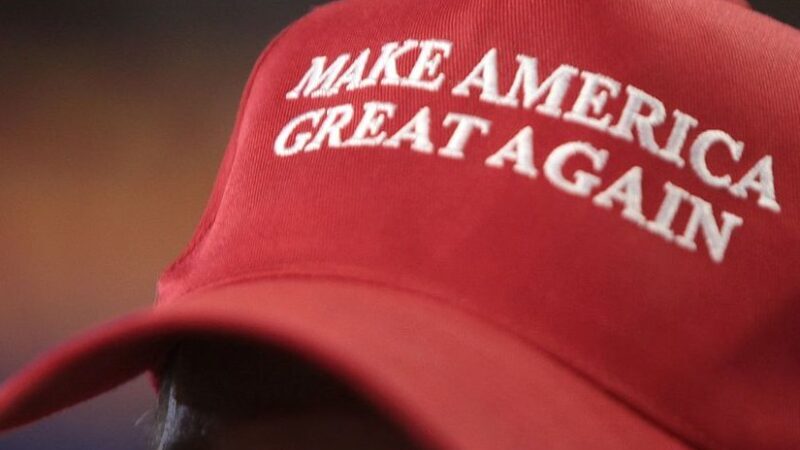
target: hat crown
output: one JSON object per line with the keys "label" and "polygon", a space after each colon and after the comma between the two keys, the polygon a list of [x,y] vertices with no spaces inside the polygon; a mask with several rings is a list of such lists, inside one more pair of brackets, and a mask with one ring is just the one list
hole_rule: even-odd
{"label": "hat crown", "polygon": [[[320,8],[278,37],[257,64],[243,99],[239,117],[206,212],[186,253],[161,277],[158,301],[169,302],[198,289],[252,278],[297,275],[346,277],[423,292],[506,328],[551,353],[645,412],[693,439],[732,448],[773,448],[800,440],[795,424],[800,402],[796,365],[800,280],[793,272],[800,261],[797,198],[793,177],[800,168],[800,134],[788,125],[800,122],[797,72],[787,70],[800,47],[798,34],[747,11],[717,2],[599,2],[453,1],[347,1]],[[741,37],[741,29],[758,26],[769,30],[758,45]],[[752,422],[753,413],[763,417],[771,432]],[[750,382],[768,376],[765,386]],[[723,11],[729,22],[713,19]]]}

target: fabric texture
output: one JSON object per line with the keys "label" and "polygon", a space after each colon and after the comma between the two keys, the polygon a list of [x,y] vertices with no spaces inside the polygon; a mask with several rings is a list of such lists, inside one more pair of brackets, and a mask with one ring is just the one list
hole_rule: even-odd
{"label": "fabric texture", "polygon": [[321,363],[357,388],[422,440],[443,449],[800,449],[800,276],[800,208],[796,173],[800,173],[799,32],[729,0],[618,1],[510,0],[346,0],[318,8],[276,37],[255,65],[207,207],[187,248],[158,280],[157,307],[98,330],[45,357],[0,389],[0,429],[17,427],[109,389],[157,365],[174,339],[193,332],[245,336],[285,346]]}

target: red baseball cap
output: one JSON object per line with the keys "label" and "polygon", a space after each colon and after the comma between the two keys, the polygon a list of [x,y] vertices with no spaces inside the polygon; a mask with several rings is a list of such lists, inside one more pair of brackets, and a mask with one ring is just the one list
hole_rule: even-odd
{"label": "red baseball cap", "polygon": [[800,119],[800,33],[735,3],[716,0],[611,1],[519,0],[347,0],[318,8],[283,32],[267,48],[253,70],[208,206],[186,251],[159,278],[156,306],[89,333],[32,365],[0,390],[0,429],[14,428],[101,393],[157,366],[169,346],[179,337],[198,333],[256,339],[295,351],[346,380],[422,441],[436,448],[465,450],[528,449],[800,449]]}

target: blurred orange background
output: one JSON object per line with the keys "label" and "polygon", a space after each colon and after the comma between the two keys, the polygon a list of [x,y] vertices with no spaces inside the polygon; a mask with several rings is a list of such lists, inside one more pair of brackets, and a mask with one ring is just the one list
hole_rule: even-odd
{"label": "blurred orange background", "polygon": [[[130,311],[151,305],[157,278],[187,242],[205,204],[232,125],[239,97],[253,62],[270,37],[308,9],[313,1],[129,1],[101,1],[1,2],[0,13],[0,288],[0,379],[5,379],[36,355],[80,331]],[[52,449],[134,450],[147,448],[154,398],[146,379],[140,379],[104,396],[0,439],[0,448],[7,450]],[[751,2],[772,10],[787,9],[786,20],[798,22],[797,0]]]}
{"label": "blurred orange background", "polygon": [[[1,6],[0,22],[0,240],[0,378],[5,379],[39,353],[85,329],[152,303],[157,276],[185,246],[206,202],[251,65],[271,36],[308,9],[310,1],[254,2],[239,1],[147,2],[100,2],[32,2]],[[0,439],[0,448],[7,450],[48,449],[100,449],[121,450],[146,449],[154,399],[146,379],[141,379],[110,394]]]}

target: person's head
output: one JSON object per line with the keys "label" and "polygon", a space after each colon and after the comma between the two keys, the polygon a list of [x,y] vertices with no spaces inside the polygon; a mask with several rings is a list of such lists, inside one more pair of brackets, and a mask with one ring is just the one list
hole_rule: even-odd
{"label": "person's head", "polygon": [[177,345],[160,375],[159,398],[153,443],[156,450],[420,450],[406,433],[360,395],[326,371],[279,349],[254,342],[232,339],[208,337],[187,339]]}
{"label": "person's head", "polygon": [[[194,338],[177,346],[163,375],[159,450],[414,449],[404,430],[431,448],[467,450],[778,449],[798,447],[800,279],[796,276],[800,243],[799,133],[787,124],[800,123],[800,78],[790,68],[800,52],[800,34],[740,6],[714,1],[634,1],[344,0],[316,9],[274,39],[252,71],[210,201],[186,250],[159,278],[155,310],[120,321],[59,351],[0,390],[0,429],[21,425],[100,393],[158,365],[175,335],[235,335],[272,343],[297,357],[256,345]],[[742,37],[758,29],[758,40]]]}

